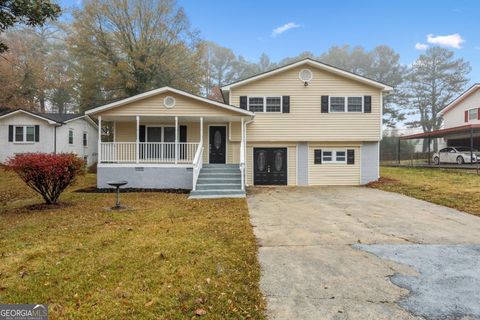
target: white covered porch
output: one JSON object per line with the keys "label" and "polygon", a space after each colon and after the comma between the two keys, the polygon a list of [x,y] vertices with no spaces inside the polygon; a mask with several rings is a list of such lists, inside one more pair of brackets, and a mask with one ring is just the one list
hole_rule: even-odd
{"label": "white covered porch", "polygon": [[[215,139],[211,139],[211,127],[226,127],[223,139],[225,154],[225,163],[238,165],[241,173],[241,185],[243,191],[245,186],[246,148],[246,122],[250,119],[240,116],[190,116],[186,115],[166,116],[149,116],[145,115],[125,116],[106,116],[98,115],[99,128],[110,128],[111,132],[107,142],[105,130],[99,135],[98,144],[98,167],[103,168],[112,167],[119,168],[123,167],[144,168],[184,168],[191,172],[192,191],[196,189],[198,177],[205,163],[213,163],[211,157],[211,149],[216,147]],[[235,153],[235,157],[229,154],[227,158],[227,152]],[[235,142],[231,140],[233,134]]]}

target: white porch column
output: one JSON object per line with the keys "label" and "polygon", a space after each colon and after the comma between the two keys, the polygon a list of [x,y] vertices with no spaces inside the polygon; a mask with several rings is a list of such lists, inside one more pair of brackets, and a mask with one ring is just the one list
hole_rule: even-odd
{"label": "white porch column", "polygon": [[241,157],[240,161],[241,163],[240,165],[242,166],[241,171],[242,176],[241,177],[241,190],[244,191],[245,189],[245,176],[246,164],[245,145],[245,132],[244,128],[245,128],[244,122],[244,118],[242,116],[241,121],[241,143],[240,148],[241,146],[242,150],[240,150]]}
{"label": "white porch column", "polygon": [[179,163],[178,162],[178,129],[178,116],[175,116],[175,164]]}
{"label": "white porch column", "polygon": [[200,117],[200,146],[203,146],[203,117]]}
{"label": "white porch column", "polygon": [[136,155],[136,161],[137,165],[139,162],[140,156],[139,158],[140,150],[140,142],[139,138],[140,131],[139,133],[140,120],[140,116],[137,115],[136,118]]}
{"label": "white porch column", "polygon": [[97,162],[100,163],[101,163],[101,145],[102,127],[102,120],[101,116],[98,116],[98,144],[97,149],[98,147],[97,156]]}

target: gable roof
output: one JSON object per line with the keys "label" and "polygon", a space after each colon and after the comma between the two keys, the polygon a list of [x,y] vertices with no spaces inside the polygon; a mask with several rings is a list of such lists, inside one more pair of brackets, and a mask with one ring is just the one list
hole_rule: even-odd
{"label": "gable roof", "polygon": [[480,83],[476,83],[473,85],[465,91],[459,96],[449,103],[446,107],[441,110],[438,114],[443,116],[444,114],[454,108],[459,103],[472,94],[478,89],[480,89]]}
{"label": "gable roof", "polygon": [[222,90],[229,90],[234,87],[238,86],[261,79],[268,77],[277,73],[285,71],[296,67],[301,66],[306,64],[344,77],[376,87],[384,91],[391,91],[394,89],[388,85],[348,71],[326,64],[310,58],[305,58],[305,59],[283,66],[252,76],[251,77],[234,82],[222,87]]}
{"label": "gable roof", "polygon": [[240,108],[235,106],[230,105],[217,101],[199,96],[177,89],[166,86],[161,88],[153,90],[124,99],[102,106],[86,111],[85,114],[89,115],[93,115],[99,112],[107,110],[131,103],[140,100],[144,99],[160,94],[167,92],[171,92],[203,102],[228,110],[236,112],[240,114],[250,116],[254,116],[254,113]]}
{"label": "gable roof", "polygon": [[63,124],[77,119],[84,118],[91,121],[95,125],[96,125],[91,118],[83,114],[78,113],[72,114],[48,113],[39,113],[27,110],[21,109],[14,109],[0,114],[0,119],[8,117],[18,113],[23,113],[31,116],[45,121],[51,124]]}

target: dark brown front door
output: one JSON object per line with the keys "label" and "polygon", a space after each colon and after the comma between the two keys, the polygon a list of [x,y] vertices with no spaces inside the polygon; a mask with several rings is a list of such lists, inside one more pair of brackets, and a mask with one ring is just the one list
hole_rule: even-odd
{"label": "dark brown front door", "polygon": [[209,163],[226,163],[226,126],[209,126]]}
{"label": "dark brown front door", "polygon": [[287,148],[254,148],[254,185],[287,185]]}

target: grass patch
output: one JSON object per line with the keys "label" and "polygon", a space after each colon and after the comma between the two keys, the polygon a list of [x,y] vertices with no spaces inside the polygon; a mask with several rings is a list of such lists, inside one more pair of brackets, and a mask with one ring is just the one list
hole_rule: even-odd
{"label": "grass patch", "polygon": [[264,302],[259,289],[259,265],[257,259],[257,247],[249,220],[245,199],[187,200],[187,195],[170,193],[136,192],[121,194],[121,201],[132,210],[118,212],[107,210],[114,202],[114,194],[72,192],[77,189],[94,185],[95,175],[88,175],[81,178],[76,185],[60,197],[60,201],[69,205],[33,211],[30,206],[41,203],[41,198],[28,190],[15,175],[0,170],[0,195],[7,200],[0,209],[0,303],[49,303],[50,319],[127,319],[188,319],[195,317],[210,319],[264,319]]}
{"label": "grass patch", "polygon": [[480,201],[480,177],[472,172],[424,168],[381,167],[381,179],[377,182],[371,183],[369,186],[374,188],[404,194],[416,198],[449,207],[480,216],[480,208],[478,205]]}

